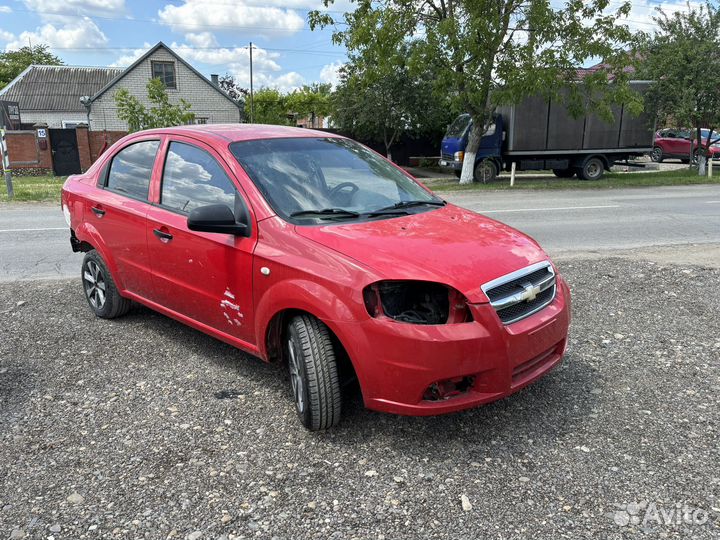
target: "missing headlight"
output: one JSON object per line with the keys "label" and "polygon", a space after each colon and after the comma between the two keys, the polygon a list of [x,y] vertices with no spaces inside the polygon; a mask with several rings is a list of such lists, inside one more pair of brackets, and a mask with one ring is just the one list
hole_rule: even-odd
{"label": "missing headlight", "polygon": [[369,314],[374,317],[386,316],[397,321],[412,324],[436,325],[441,324],[467,322],[472,320],[465,298],[458,291],[438,283],[418,281],[385,281],[369,285],[363,292],[364,300]]}

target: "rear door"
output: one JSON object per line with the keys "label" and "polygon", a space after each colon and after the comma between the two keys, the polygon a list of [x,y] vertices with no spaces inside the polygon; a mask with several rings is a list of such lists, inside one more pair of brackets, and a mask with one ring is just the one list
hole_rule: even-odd
{"label": "rear door", "polygon": [[[148,213],[147,233],[154,283],[154,301],[184,316],[254,345],[252,286],[252,255],[256,241],[256,227],[244,195],[238,190],[232,174],[218,153],[208,146],[194,139],[172,136],[166,147],[157,200]],[[187,227],[187,217],[190,211],[197,207],[211,204],[226,204],[239,219],[243,213],[251,224],[251,237],[243,237],[226,234],[190,231]]]}
{"label": "rear door", "polygon": [[124,289],[144,297],[148,295],[152,287],[152,280],[146,235],[146,215],[149,208],[148,198],[151,181],[155,169],[156,159],[161,143],[159,136],[154,138],[134,140],[117,151],[105,167],[100,176],[98,189],[92,201],[88,201],[84,212],[85,218],[99,233],[110,257],[116,266],[116,277]]}

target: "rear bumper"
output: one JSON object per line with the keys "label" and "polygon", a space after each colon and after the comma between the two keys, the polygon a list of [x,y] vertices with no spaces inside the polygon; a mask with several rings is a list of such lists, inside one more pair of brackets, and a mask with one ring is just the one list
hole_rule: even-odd
{"label": "rear bumper", "polygon": [[[570,314],[569,288],[560,277],[557,295],[552,303],[537,313],[510,325],[503,325],[490,304],[471,305],[474,321],[470,323],[433,326],[410,325],[385,319],[375,319],[353,324],[352,346],[349,351],[360,380],[366,407],[379,411],[407,415],[427,416],[454,412],[494,401],[510,395],[543,376],[559,364],[566,349]],[[467,378],[472,381],[468,388],[454,396],[437,400],[423,399],[430,386],[437,382],[457,378]]]}

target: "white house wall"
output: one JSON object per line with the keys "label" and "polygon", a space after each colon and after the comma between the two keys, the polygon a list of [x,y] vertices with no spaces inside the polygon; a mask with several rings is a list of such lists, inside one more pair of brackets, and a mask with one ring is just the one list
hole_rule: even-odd
{"label": "white house wall", "polygon": [[49,128],[63,128],[63,122],[81,123],[87,123],[87,117],[85,112],[75,112],[25,111],[21,110],[21,122],[24,124],[47,124]]}
{"label": "white house wall", "polygon": [[207,118],[207,123],[236,123],[240,121],[240,111],[233,103],[216,91],[204,80],[199,77],[191,70],[165,50],[161,48],[140,63],[92,103],[90,119],[91,129],[95,131],[105,130],[120,131],[128,129],[127,123],[117,118],[117,114],[114,96],[119,89],[125,88],[147,107],[152,106],[147,97],[147,85],[151,77],[151,61],[167,61],[174,62],[177,88],[167,90],[170,101],[176,105],[182,98],[191,105],[191,110],[197,118]]}

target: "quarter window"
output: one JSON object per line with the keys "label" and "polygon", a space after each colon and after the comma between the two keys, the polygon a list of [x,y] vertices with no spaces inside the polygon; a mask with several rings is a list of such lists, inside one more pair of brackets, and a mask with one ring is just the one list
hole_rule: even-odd
{"label": "quarter window", "polygon": [[111,190],[131,197],[146,200],[148,195],[149,186],[156,155],[159,147],[159,141],[154,140],[135,143],[128,146],[119,151],[112,160],[107,180],[106,187]]}
{"label": "quarter window", "polygon": [[236,191],[232,182],[217,161],[207,152],[191,145],[177,142],[171,142],[167,154],[163,175],[161,195],[161,205],[187,214],[196,207],[213,204],[226,204],[231,210],[236,211]]}
{"label": "quarter window", "polygon": [[152,61],[152,78],[159,78],[167,88],[176,89],[175,65],[174,62],[164,62]]}

